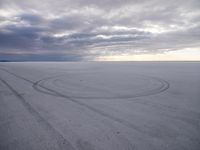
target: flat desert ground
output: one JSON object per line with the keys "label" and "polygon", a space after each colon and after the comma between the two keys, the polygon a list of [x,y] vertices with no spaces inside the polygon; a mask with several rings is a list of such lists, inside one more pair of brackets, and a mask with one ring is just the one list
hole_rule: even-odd
{"label": "flat desert ground", "polygon": [[11,62],[9,63],[0,63],[0,150],[200,150],[200,62],[86,62],[82,63],[76,62]]}

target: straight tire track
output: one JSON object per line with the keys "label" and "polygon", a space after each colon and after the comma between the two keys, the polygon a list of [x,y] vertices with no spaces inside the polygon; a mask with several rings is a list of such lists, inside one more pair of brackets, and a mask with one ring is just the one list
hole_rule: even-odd
{"label": "straight tire track", "polygon": [[37,112],[24,98],[24,97],[19,94],[11,85],[0,77],[0,81],[7,86],[16,97],[20,100],[23,105],[28,111],[32,116],[34,116],[37,121],[40,125],[44,125],[42,126],[48,131],[46,132],[51,134],[53,138],[55,138],[57,143],[59,147],[59,149],[64,150],[74,150],[74,149],[70,142],[65,139],[52,125]]}

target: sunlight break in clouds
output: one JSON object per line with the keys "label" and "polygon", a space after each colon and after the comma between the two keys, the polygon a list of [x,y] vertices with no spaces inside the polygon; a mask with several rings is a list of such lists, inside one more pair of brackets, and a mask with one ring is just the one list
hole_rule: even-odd
{"label": "sunlight break in clouds", "polygon": [[87,0],[73,0],[75,1],[65,0],[60,1],[48,0],[39,1],[31,0],[27,1],[23,0],[0,0],[0,60],[70,60],[74,61],[101,60],[200,60],[199,52],[200,44],[200,0],[179,0],[175,1],[155,0],[150,1],[146,0],[141,1],[137,0],[128,0],[124,1],[120,0],[103,0],[99,1]]}
{"label": "sunlight break in clouds", "polygon": [[138,54],[130,55],[126,54],[120,55],[104,56],[100,56],[96,58],[96,61],[142,61],[140,60],[145,61],[193,61],[200,60],[200,53],[199,49],[183,49],[185,50],[173,51],[167,52],[163,54]]}

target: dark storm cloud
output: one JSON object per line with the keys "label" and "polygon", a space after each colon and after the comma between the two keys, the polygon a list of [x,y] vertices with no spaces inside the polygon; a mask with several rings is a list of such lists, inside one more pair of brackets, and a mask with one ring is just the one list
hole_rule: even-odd
{"label": "dark storm cloud", "polygon": [[12,49],[19,48],[25,48],[34,47],[35,45],[35,41],[38,35],[36,33],[32,32],[29,31],[31,30],[26,31],[28,30],[24,30],[21,32],[22,31],[17,31],[13,33],[12,32],[10,33],[3,33],[5,32],[0,33],[0,44],[2,49],[7,48],[11,49],[14,48]]}
{"label": "dark storm cloud", "polygon": [[95,57],[100,55],[113,54],[124,54],[147,53],[151,54],[177,50],[187,48],[199,48],[200,33],[199,29],[200,25],[200,0],[175,0],[177,1],[170,0],[166,1],[162,0],[143,1],[137,0],[103,0],[99,1],[89,0],[62,0],[58,1],[50,0],[37,1],[33,0],[26,1],[10,0],[0,0],[0,55],[3,54],[15,55],[17,53],[31,54],[37,56],[50,53],[55,54],[57,58],[63,59],[62,55],[81,58],[82,57]]}

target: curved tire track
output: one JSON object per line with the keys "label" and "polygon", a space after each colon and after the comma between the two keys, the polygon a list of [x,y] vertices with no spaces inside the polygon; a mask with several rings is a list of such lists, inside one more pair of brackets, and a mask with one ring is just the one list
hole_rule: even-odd
{"label": "curved tire track", "polygon": [[[143,92],[134,94],[129,96],[124,96],[108,97],[89,97],[79,96],[73,97],[75,96],[69,96],[69,97],[85,99],[116,99],[116,98],[121,99],[129,99],[136,98],[140,97],[153,95],[158,94],[165,91],[166,90],[170,87],[170,84],[166,81],[162,79],[155,77],[145,76],[145,77],[150,79],[153,80],[154,80],[160,83],[161,85],[153,89],[148,90]],[[49,89],[44,89],[46,88],[45,83],[46,82],[51,79],[55,78],[55,76],[53,77],[48,77],[37,81],[33,84],[33,88],[36,90],[45,94],[53,95],[54,96],[59,96],[56,94],[48,88]],[[145,75],[141,75],[143,76]],[[56,77],[58,77],[57,75]]]}
{"label": "curved tire track", "polygon": [[[32,83],[32,87],[38,91],[43,93],[48,94],[55,96],[62,97],[67,100],[72,102],[78,105],[88,109],[89,110],[96,113],[101,116],[125,126],[129,128],[144,134],[150,137],[155,137],[160,138],[159,136],[154,134],[153,131],[146,131],[146,130],[141,128],[136,125],[133,124],[126,120],[122,119],[110,114],[100,110],[87,104],[77,100],[72,97],[69,96],[52,89],[49,88],[39,84],[41,83],[41,82],[55,77],[49,77],[36,81],[37,82],[29,81],[30,80],[23,78],[25,77],[20,77],[20,76],[13,73],[12,73],[13,75],[30,83]],[[162,82],[164,84],[157,90],[157,94],[158,93],[162,92],[169,88],[169,83],[166,81],[160,79],[156,79]],[[45,89],[43,90],[39,89],[38,87]],[[44,92],[44,90],[47,91],[49,92]],[[153,93],[151,92],[148,95]],[[144,94],[145,96],[148,94]],[[139,97],[140,95],[136,96]],[[7,72],[9,73],[8,70]],[[37,111],[36,113],[38,113]]]}

